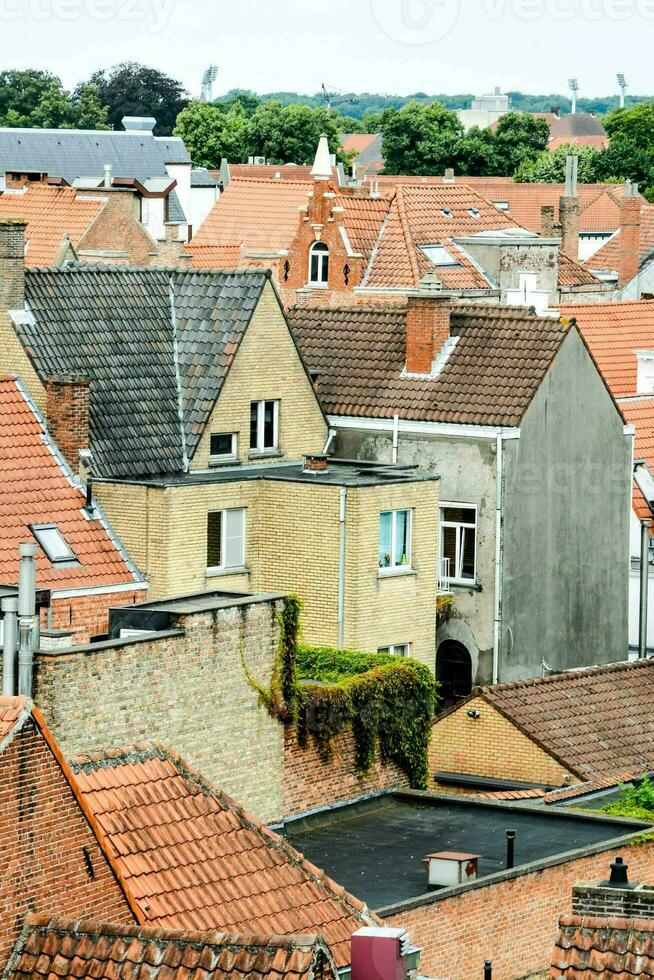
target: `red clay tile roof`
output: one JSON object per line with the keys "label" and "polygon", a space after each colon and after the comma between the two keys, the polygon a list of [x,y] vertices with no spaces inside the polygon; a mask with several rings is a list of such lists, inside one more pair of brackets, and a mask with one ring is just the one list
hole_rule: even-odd
{"label": "red clay tile roof", "polygon": [[235,802],[188,768],[180,758],[158,746],[140,747],[81,758],[72,763],[81,791],[109,841],[117,862],[139,907],[143,922],[162,928],[213,929],[243,933],[290,935],[300,932],[319,933],[325,938],[339,967],[349,964],[351,934],[363,925],[378,924],[376,917],[361,903],[308,862],[285,841],[242,810]]}
{"label": "red clay tile roof", "polygon": [[482,688],[476,692],[520,729],[527,736],[581,779],[590,780],[616,773],[616,782],[626,773],[644,774],[654,772],[654,716],[651,711],[650,687],[654,681],[654,659],[622,663]]}
{"label": "red clay tile roof", "polygon": [[635,350],[654,350],[654,300],[641,300],[630,302],[571,304],[561,306],[561,313],[564,318],[574,318],[606,382],[615,398],[636,394],[637,362]]}
{"label": "red clay tile roof", "polygon": [[552,980],[625,980],[654,977],[654,920],[613,918],[570,915],[564,915],[560,919],[550,974]]}
{"label": "red clay tile roof", "polygon": [[0,743],[4,743],[5,739],[17,728],[22,727],[22,723],[29,715],[31,708],[31,701],[26,696],[14,697],[0,696]]}
{"label": "red clay tile roof", "polygon": [[354,151],[359,154],[368,148],[377,138],[378,134],[374,133],[371,134],[367,133],[351,133],[349,134],[344,134],[341,141],[341,150],[347,153]]}
{"label": "red clay tile roof", "polygon": [[[634,425],[636,429],[634,445],[634,455],[636,459],[643,460],[647,463],[650,472],[654,477],[654,397],[649,398],[637,398],[633,400],[624,400],[620,402],[620,407],[627,423]],[[634,480],[633,508],[639,520],[652,517],[652,512],[639,487]]]}
{"label": "red clay tile roof", "polygon": [[245,978],[256,980],[310,980],[338,976],[329,952],[323,941],[318,936],[244,936],[210,932],[194,932],[133,926],[117,926],[85,920],[73,921],[41,915],[29,915],[10,959],[5,977],[9,980],[58,980],[63,977],[94,978],[98,980],[115,980],[119,977],[142,977],[148,980],[211,980]]}
{"label": "red clay tile roof", "polygon": [[85,494],[74,484],[70,472],[54,449],[44,427],[15,378],[0,377],[0,524],[0,582],[9,585],[17,582],[19,543],[34,540],[28,525],[56,524],[80,563],[71,567],[53,565],[39,547],[36,560],[37,585],[56,590],[115,585],[138,580],[100,517],[90,519],[84,514]]}
{"label": "red clay tile roof", "polygon": [[56,264],[63,257],[67,235],[75,246],[103,209],[104,202],[90,199],[78,198],[75,190],[71,188],[57,188],[42,184],[32,183],[24,194],[5,193],[0,196],[0,220],[10,218],[23,218],[27,223],[25,235],[27,246],[25,259],[27,267],[48,267]]}
{"label": "red clay tile roof", "polygon": [[297,305],[287,312],[289,323],[309,368],[318,374],[317,393],[327,414],[392,418],[397,411],[403,419],[486,425],[518,425],[568,332],[557,320],[536,317],[527,310],[496,306],[455,306],[452,311],[451,335],[460,338],[441,373],[436,378],[404,378],[405,354],[406,308],[381,305],[324,309]]}
{"label": "red clay tile roof", "polygon": [[[452,243],[451,238],[471,236],[481,232],[501,230],[518,227],[514,221],[477,194],[469,186],[457,184],[445,185],[432,186],[414,185],[402,185],[398,187],[362,285],[370,287],[416,288],[425,274],[435,273],[446,288],[489,288],[489,282],[464,253]],[[421,246],[440,244],[448,249],[460,264],[454,267],[435,267],[421,250]]]}
{"label": "red clay tile roof", "polygon": [[[620,230],[586,261],[586,268],[602,271],[610,271],[617,272],[619,268],[620,250]],[[654,249],[654,205],[643,203],[641,210],[640,244],[641,256],[641,263]]]}
{"label": "red clay tile roof", "polygon": [[[302,165],[286,164],[282,165],[266,164],[233,164],[229,163],[230,179],[255,179],[314,182],[311,175],[312,165]],[[220,171],[209,171],[216,179],[220,181]],[[336,178],[336,169],[333,167],[333,174]]]}
{"label": "red clay tile roof", "polygon": [[[236,179],[231,182],[218,200],[188,247],[195,268],[237,268],[240,264],[240,248],[276,253],[289,248],[300,228],[300,209],[307,204],[315,182],[273,182],[268,180]],[[390,204],[387,198],[372,198],[366,193],[335,194],[332,205],[344,209],[343,222],[353,249],[369,258]]]}
{"label": "red clay tile roof", "polygon": [[571,258],[563,253],[559,253],[558,264],[558,277],[559,285],[565,286],[600,285],[601,281],[589,270],[585,268],[581,263]]}

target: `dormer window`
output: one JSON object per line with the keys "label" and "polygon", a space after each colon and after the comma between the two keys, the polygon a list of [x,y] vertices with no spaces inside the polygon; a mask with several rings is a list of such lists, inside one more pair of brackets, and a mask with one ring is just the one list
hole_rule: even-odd
{"label": "dormer window", "polygon": [[73,563],[77,563],[77,558],[55,523],[46,525],[32,525],[30,529],[37,542],[50,562],[55,565]]}
{"label": "dormer window", "polygon": [[328,285],[329,271],[329,250],[326,244],[322,242],[316,242],[311,247],[309,254],[309,285],[325,289]]}

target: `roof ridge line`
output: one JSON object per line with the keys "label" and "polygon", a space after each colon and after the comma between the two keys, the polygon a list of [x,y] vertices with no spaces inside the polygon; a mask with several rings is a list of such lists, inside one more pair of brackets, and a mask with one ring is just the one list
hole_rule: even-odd
{"label": "roof ridge line", "polygon": [[503,683],[498,685],[487,685],[474,689],[478,694],[489,695],[493,696],[497,692],[532,688],[539,685],[562,681],[571,678],[596,676],[600,674],[640,668],[647,666],[654,667],[654,661],[651,657],[644,660],[628,661],[620,661],[603,665],[596,665],[579,669],[563,670],[550,675]]}
{"label": "roof ridge line", "polygon": [[413,276],[415,281],[414,285],[419,287],[421,276],[415,251],[417,247],[414,242],[411,233],[405,206],[403,185],[399,184],[397,188],[396,195],[396,199],[400,224],[406,247]]}

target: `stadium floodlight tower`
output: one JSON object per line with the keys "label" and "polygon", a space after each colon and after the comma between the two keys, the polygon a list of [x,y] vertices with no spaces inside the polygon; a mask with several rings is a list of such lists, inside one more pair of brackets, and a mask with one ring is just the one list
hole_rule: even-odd
{"label": "stadium floodlight tower", "polygon": [[619,73],[618,72],[617,79],[620,91],[620,108],[625,108],[626,90],[628,86],[625,78],[625,74]]}
{"label": "stadium floodlight tower", "polygon": [[213,86],[218,76],[219,70],[217,65],[211,65],[204,73],[202,81],[201,100],[208,103],[213,103]]}
{"label": "stadium floodlight tower", "polygon": [[579,90],[579,84],[577,78],[570,78],[569,81],[569,87],[571,94],[571,113],[576,115],[577,107],[577,94]]}

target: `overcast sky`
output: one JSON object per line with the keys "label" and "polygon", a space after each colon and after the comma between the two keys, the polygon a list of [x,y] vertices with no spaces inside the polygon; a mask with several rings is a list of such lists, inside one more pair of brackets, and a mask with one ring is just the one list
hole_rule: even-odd
{"label": "overcast sky", "polygon": [[579,77],[581,95],[601,95],[616,91],[615,72],[626,72],[632,93],[650,93],[654,88],[651,64],[654,29],[654,0],[0,0],[2,67],[40,67],[52,70],[70,87],[96,69],[126,60],[146,62],[180,79],[195,96],[205,67],[214,62],[221,68],[216,95],[238,86],[261,92],[284,89],[315,93],[323,80],[331,89],[388,93],[490,91],[494,87],[544,93],[565,91],[571,74]]}

